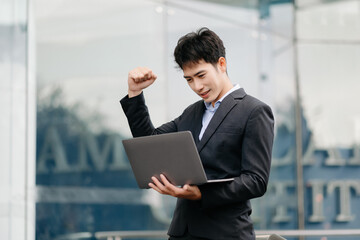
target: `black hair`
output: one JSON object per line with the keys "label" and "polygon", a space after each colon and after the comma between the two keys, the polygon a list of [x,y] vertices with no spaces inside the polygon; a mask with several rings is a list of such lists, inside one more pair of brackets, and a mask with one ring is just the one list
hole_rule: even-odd
{"label": "black hair", "polygon": [[221,56],[225,58],[225,48],[222,41],[217,34],[205,27],[203,27],[196,32],[192,32],[187,34],[179,39],[176,47],[174,53],[175,61],[182,70],[185,65],[198,63],[201,59],[208,63],[216,64]]}

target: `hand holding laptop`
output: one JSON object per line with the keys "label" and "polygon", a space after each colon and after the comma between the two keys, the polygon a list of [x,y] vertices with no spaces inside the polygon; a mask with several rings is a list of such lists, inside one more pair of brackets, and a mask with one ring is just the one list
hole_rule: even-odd
{"label": "hand holding laptop", "polygon": [[[186,192],[177,192],[179,189],[196,192],[192,185],[199,185],[214,182],[221,182],[232,181],[234,178],[220,179],[214,179],[208,180],[192,136],[190,131],[179,132],[141,137],[123,140],[123,144],[138,184],[140,188],[149,188],[149,182],[155,181],[151,178],[156,177],[160,184],[155,184],[158,190],[172,193],[177,189],[175,194],[189,194]],[[161,175],[166,176],[166,180],[170,185],[161,184],[162,179]],[[185,186],[180,188],[175,186]],[[184,188],[187,184],[189,186]],[[177,188],[172,188],[172,186]]]}
{"label": "hand holding laptop", "polygon": [[162,194],[169,195],[174,196],[172,197],[182,198],[190,200],[200,200],[201,198],[201,193],[199,189],[196,185],[192,185],[186,184],[182,187],[178,187],[171,184],[163,174],[160,174],[161,182],[156,177],[152,177],[153,183],[149,183],[149,187],[150,187],[158,192]]}

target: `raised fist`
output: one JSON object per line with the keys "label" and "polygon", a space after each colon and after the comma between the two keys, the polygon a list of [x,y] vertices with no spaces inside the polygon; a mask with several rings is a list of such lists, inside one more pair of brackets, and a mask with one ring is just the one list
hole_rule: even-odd
{"label": "raised fist", "polygon": [[137,67],[129,72],[128,77],[128,94],[130,98],[139,95],[142,91],[144,89],[151,85],[156,79],[157,77],[152,71],[152,70],[146,67]]}

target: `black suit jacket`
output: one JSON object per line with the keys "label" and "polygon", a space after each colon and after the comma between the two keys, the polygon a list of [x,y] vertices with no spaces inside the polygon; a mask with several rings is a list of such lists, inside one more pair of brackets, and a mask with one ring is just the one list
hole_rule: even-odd
{"label": "black suit jacket", "polygon": [[233,182],[212,183],[199,186],[203,199],[196,201],[178,199],[171,224],[168,232],[169,236],[181,236],[187,231],[193,236],[209,239],[232,239],[251,240],[255,239],[252,222],[250,218],[251,210],[250,199],[262,196],[266,191],[269,176],[273,139],[274,118],[270,107],[259,100],[249,95],[248,96],[242,88],[231,93],[225,97],[211,120],[200,142],[198,138],[202,125],[202,118],[205,108],[202,100],[191,105],[177,118],[156,128],[152,125],[145,102],[143,94],[133,98],[124,97],[120,102],[127,117],[133,136],[137,137],[146,135],[159,134],[188,130],[192,132],[208,179],[235,178]]}

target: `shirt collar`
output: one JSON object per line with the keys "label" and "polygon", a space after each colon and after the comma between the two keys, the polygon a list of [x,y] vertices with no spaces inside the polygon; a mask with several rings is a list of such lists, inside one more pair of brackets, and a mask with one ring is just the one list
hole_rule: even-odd
{"label": "shirt collar", "polygon": [[235,84],[237,85],[234,85],[232,89],[230,89],[227,93],[222,96],[222,98],[217,101],[214,105],[214,108],[211,103],[212,102],[208,103],[204,101],[205,106],[207,110],[212,111],[216,111],[220,104],[226,96],[227,96],[236,90],[240,89],[240,88],[239,84]]}

